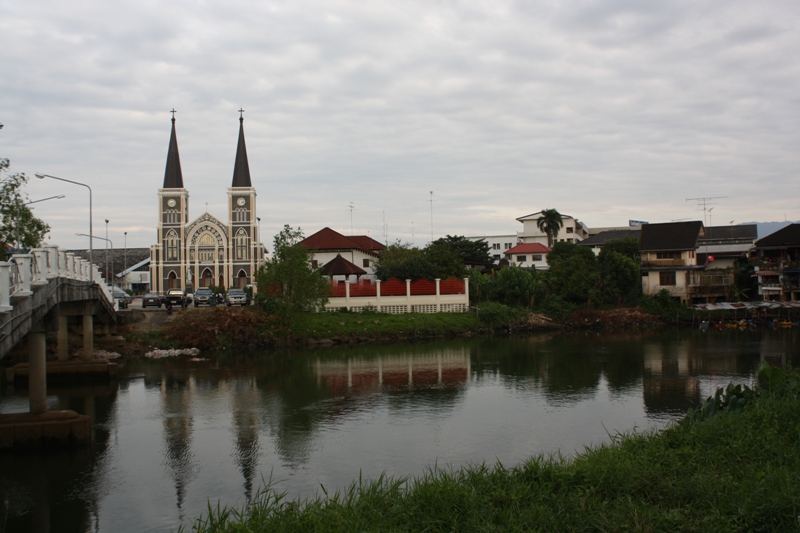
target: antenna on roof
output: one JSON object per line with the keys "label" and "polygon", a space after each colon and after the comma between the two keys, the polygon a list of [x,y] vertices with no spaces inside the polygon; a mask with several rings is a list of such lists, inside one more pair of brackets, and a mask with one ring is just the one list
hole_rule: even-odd
{"label": "antenna on roof", "polygon": [[349,203],[350,214],[351,222],[351,235],[353,235],[353,216],[354,204],[351,200]]}
{"label": "antenna on roof", "polygon": [[722,197],[706,197],[690,198],[686,198],[686,201],[697,201],[697,205],[702,207],[702,209],[704,212],[704,225],[708,225],[706,219],[706,214],[711,212],[709,211],[714,208],[707,209],[709,205],[715,205],[715,203],[710,202],[710,200],[728,198],[728,196],[724,196]]}

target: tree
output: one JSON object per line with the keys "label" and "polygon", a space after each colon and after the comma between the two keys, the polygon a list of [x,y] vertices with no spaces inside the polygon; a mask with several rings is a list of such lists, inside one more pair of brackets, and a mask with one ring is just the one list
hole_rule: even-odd
{"label": "tree", "polygon": [[28,182],[28,178],[22,172],[6,176],[10,164],[8,159],[0,159],[0,245],[10,244],[18,248],[34,248],[39,246],[50,229],[49,225],[34,216],[31,210],[27,205],[29,201],[27,196],[20,190]]}
{"label": "tree", "polygon": [[612,252],[617,252],[629,258],[638,264],[640,257],[639,241],[633,237],[625,237],[618,239],[610,240],[603,245],[598,257],[601,262],[606,255]]}
{"label": "tree", "polygon": [[507,305],[531,306],[533,302],[533,298],[536,285],[536,274],[528,270],[517,267],[510,267],[499,270],[496,275],[495,288],[495,296],[498,301]]}
{"label": "tree", "polygon": [[430,266],[422,264],[419,260],[423,259],[423,252],[409,243],[404,243],[398,240],[382,250],[379,258],[374,265],[376,275],[381,281],[385,281],[393,277],[400,279],[416,279],[399,277],[411,267],[402,264],[414,260],[415,268],[421,268],[428,273]]}
{"label": "tree", "polygon": [[545,209],[541,211],[541,215],[537,220],[537,225],[538,229],[548,235],[548,247],[552,248],[559,231],[563,225],[562,215],[555,209]]}
{"label": "tree", "polygon": [[615,304],[619,307],[625,300],[631,301],[641,293],[641,275],[637,264],[629,257],[613,250],[605,254],[601,254],[598,259],[601,276],[601,287],[600,292],[604,301]]}
{"label": "tree", "polygon": [[274,251],[271,258],[262,265],[257,272],[255,278],[258,289],[257,300],[269,306],[269,310],[280,317],[282,321],[289,319],[298,312],[317,311],[325,305],[330,289],[329,281],[318,270],[312,267],[312,251],[299,243],[303,240],[303,234],[300,228],[296,230],[286,224],[282,231],[274,237]]}
{"label": "tree", "polygon": [[424,258],[436,268],[435,277],[442,279],[453,277],[462,278],[466,276],[467,272],[466,268],[462,259],[450,245],[446,243],[440,243],[436,241],[427,246],[424,251]]}
{"label": "tree", "polygon": [[558,242],[553,245],[552,251],[548,254],[547,261],[550,266],[550,282],[554,292],[567,301],[574,303],[591,303],[600,286],[600,273],[594,253],[588,248],[565,242]]}
{"label": "tree", "polygon": [[447,235],[446,237],[435,240],[432,244],[437,245],[441,244],[449,246],[461,259],[463,263],[467,265],[484,264],[491,264],[492,260],[489,251],[489,245],[487,241],[482,239],[477,241],[470,240],[463,236],[455,236]]}

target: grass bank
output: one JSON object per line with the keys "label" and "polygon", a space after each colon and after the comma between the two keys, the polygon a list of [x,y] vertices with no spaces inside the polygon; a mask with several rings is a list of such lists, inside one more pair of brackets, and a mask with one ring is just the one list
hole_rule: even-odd
{"label": "grass bank", "polygon": [[163,344],[170,347],[195,347],[205,350],[236,347],[243,348],[250,347],[254,348],[288,344],[347,343],[381,341],[398,341],[482,334],[512,328],[512,324],[524,323],[529,314],[526,310],[487,306],[486,313],[389,314],[373,312],[300,313],[283,322],[260,311],[257,307],[241,308],[221,307],[183,311],[159,331],[144,334],[135,333],[125,336],[132,342],[146,345]]}
{"label": "grass bank", "polygon": [[586,451],[572,460],[536,457],[516,467],[478,465],[455,471],[432,470],[428,475],[414,479],[383,478],[355,483],[347,491],[307,501],[291,501],[268,487],[244,509],[210,507],[207,517],[196,520],[192,532],[366,531],[672,531],[721,532],[797,531],[800,512],[800,427],[800,373],[765,370],[759,373],[760,383],[757,392],[728,388],[674,426],[660,432],[616,437],[611,444]]}

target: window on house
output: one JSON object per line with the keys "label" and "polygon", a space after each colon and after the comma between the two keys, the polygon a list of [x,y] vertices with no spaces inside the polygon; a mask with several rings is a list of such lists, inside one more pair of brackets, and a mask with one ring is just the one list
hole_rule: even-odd
{"label": "window on house", "polygon": [[657,259],[680,259],[681,257],[681,253],[679,252],[657,252]]}
{"label": "window on house", "polygon": [[659,284],[662,286],[676,286],[676,272],[673,271],[669,272],[659,272]]}
{"label": "window on house", "polygon": [[511,248],[512,247],[512,243],[505,243],[505,248],[506,250]]}
{"label": "window on house", "polygon": [[542,255],[540,254],[536,254],[532,255],[532,261],[536,262],[538,261],[542,261]]}
{"label": "window on house", "polygon": [[364,268],[368,268],[370,265],[370,260],[366,258],[362,260],[364,261],[363,262],[362,265]]}
{"label": "window on house", "polygon": [[566,229],[566,233],[569,234],[575,233],[574,232],[574,228],[572,227],[567,227]]}
{"label": "window on house", "polygon": [[495,250],[500,250],[500,243],[493,243],[492,247],[494,251]]}
{"label": "window on house", "polygon": [[525,255],[518,255],[517,257],[517,261],[520,262],[526,262],[527,258],[527,256]]}
{"label": "window on house", "polygon": [[493,257],[493,259],[498,260],[502,257],[498,254],[494,254]]}
{"label": "window on house", "polygon": [[318,266],[318,261],[316,260],[312,260],[311,263],[312,268],[317,268]]}

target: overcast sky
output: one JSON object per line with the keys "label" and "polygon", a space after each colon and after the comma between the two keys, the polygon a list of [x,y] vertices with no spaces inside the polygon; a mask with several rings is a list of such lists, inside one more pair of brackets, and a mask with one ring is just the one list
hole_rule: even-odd
{"label": "overcast sky", "polygon": [[326,226],[347,234],[354,233],[424,244],[431,236],[511,234],[523,228],[516,218],[550,207],[578,218],[591,227],[627,225],[629,219],[661,222],[705,217],[695,198],[708,198],[708,225],[800,218],[800,1],[782,1],[459,1],[186,1],[0,0],[0,156],[11,159],[11,170],[31,176],[27,191],[31,200],[64,193],[67,198],[35,204],[35,213],[52,226],[51,241],[66,248],[88,247],[88,239],[74,236],[88,231],[88,190],[32,176],[42,172],[88,184],[93,190],[94,235],[105,236],[105,218],[114,246],[141,247],[156,242],[157,189],[162,185],[170,130],[170,109],[175,108],[184,182],[190,194],[191,220],[206,211],[227,219],[226,190],[231,184],[238,128],[238,108],[243,107],[249,160],[265,244],[285,224],[302,227],[307,236]]}

